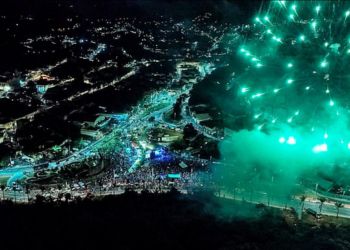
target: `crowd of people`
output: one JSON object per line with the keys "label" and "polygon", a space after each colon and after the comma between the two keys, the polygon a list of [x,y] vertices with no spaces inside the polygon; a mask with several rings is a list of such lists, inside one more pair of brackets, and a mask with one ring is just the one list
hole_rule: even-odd
{"label": "crowd of people", "polygon": [[141,192],[146,190],[153,193],[167,192],[174,188],[183,193],[191,192],[195,188],[201,188],[205,182],[207,186],[213,183],[212,176],[208,167],[201,161],[186,161],[186,164],[180,157],[170,157],[149,159],[141,166],[135,170],[131,171],[125,159],[119,155],[110,161],[111,166],[92,178],[87,179],[79,178],[75,178],[59,183],[27,185],[23,185],[21,189],[16,189],[9,187],[4,191],[3,198],[10,199],[14,199],[17,201],[26,201],[31,200],[38,195],[46,197],[53,197],[56,199],[61,199],[65,197],[61,195],[69,193],[71,198],[78,197],[85,197],[89,195],[112,195],[124,193],[127,190],[133,190],[137,192]]}

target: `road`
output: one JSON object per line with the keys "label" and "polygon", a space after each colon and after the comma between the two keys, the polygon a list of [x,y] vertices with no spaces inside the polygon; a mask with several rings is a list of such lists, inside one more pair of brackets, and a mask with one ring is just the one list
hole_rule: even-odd
{"label": "road", "polygon": [[[47,191],[43,192],[39,190],[33,190],[28,194],[21,190],[22,191],[5,190],[4,193],[0,192],[0,200],[10,200],[22,203],[28,203],[28,198],[34,198],[38,194],[43,195],[45,198],[50,196],[56,200],[58,194],[57,190],[55,191]],[[118,195],[125,193],[125,188],[119,187],[114,188],[110,188],[107,190],[100,190],[98,186],[93,190],[89,190],[89,193],[95,196]],[[85,190],[75,190],[62,189],[59,193],[70,193],[73,198],[79,196],[83,198],[87,195],[88,192]],[[144,189],[139,188],[132,190],[140,194]],[[179,192],[183,194],[187,194],[187,189],[180,189]],[[170,188],[163,188],[160,192],[166,192],[170,191]],[[148,191],[152,193],[160,191],[157,189],[149,189]]]}
{"label": "road", "polygon": [[[301,208],[302,204],[300,200],[296,198],[292,199],[286,199],[275,197],[273,196],[269,198],[267,194],[263,192],[240,192],[238,191],[234,194],[226,192],[221,192],[220,197],[228,199],[243,201],[256,204],[264,204],[268,206],[282,209],[287,208],[293,207],[297,212],[300,216]],[[5,190],[4,195],[5,199],[9,199],[18,201],[26,203],[28,200],[28,196],[23,191],[19,191]],[[92,193],[96,196],[114,195],[118,195],[124,193],[124,189],[119,187],[101,191],[100,191],[98,187]],[[324,202],[322,209],[322,215],[335,216],[337,215],[337,211],[334,203],[330,203]],[[310,208],[318,212],[319,210],[320,202],[316,200],[310,199],[306,199],[304,203],[304,209]],[[345,205],[345,207],[339,209],[339,217],[350,218],[350,205]],[[64,189],[60,191],[63,193],[67,192],[71,193],[72,197],[79,196],[83,197],[86,195],[86,191],[83,190],[79,191],[66,190]],[[29,197],[33,197],[37,194],[43,193],[39,190],[32,190]],[[52,195],[53,197],[57,197],[57,192],[53,192],[45,191],[44,196]],[[179,192],[187,195],[187,189],[180,189]],[[162,189],[163,192],[169,191],[171,189]],[[136,192],[141,193],[142,189],[137,189]],[[150,192],[156,191],[151,189]]]}
{"label": "road", "polygon": [[[162,120],[163,116],[163,113],[169,111],[179,96],[188,91],[181,89],[179,90],[170,92],[166,90],[164,91],[156,91],[154,96],[148,100],[143,100],[139,103],[149,102],[150,107],[146,109],[140,108],[141,104],[133,108],[129,115],[129,120],[121,126],[117,126],[113,131],[82,149],[64,158],[57,161],[48,161],[44,163],[36,164],[31,164],[6,168],[0,170],[0,177],[10,177],[6,184],[11,187],[17,180],[24,178],[26,174],[33,175],[35,167],[47,165],[51,168],[61,168],[76,162],[80,162],[89,157],[92,151],[96,151],[99,147],[112,139],[117,135],[117,131],[125,131],[129,132],[135,129],[145,129],[148,125],[148,119],[153,116],[158,123],[166,123]],[[139,69],[135,69],[122,77],[104,85],[103,88],[111,86],[134,75]],[[166,106],[149,113],[147,111],[155,108],[159,105],[159,101],[165,102]],[[67,100],[72,100],[88,93],[80,93],[79,95],[70,97]],[[180,80],[182,71],[180,70],[175,78]],[[139,160],[145,156],[142,153],[135,161]],[[46,110],[51,108],[54,106],[46,107]],[[195,64],[199,71],[200,67],[196,64]],[[205,72],[201,72],[201,74],[205,74]],[[102,90],[100,88],[96,91]]]}
{"label": "road", "polygon": [[[140,108],[141,105],[133,108],[129,116],[129,120],[116,128],[113,131],[82,149],[72,154],[65,158],[61,159],[55,163],[49,162],[43,163],[50,164],[50,168],[60,168],[76,162],[80,162],[89,157],[91,152],[96,151],[99,147],[117,136],[118,132],[126,130],[128,132],[137,129],[141,130],[148,127],[148,119],[153,116],[156,122],[172,127],[179,126],[167,122],[163,120],[163,114],[171,109],[179,96],[187,93],[187,95],[193,86],[188,86],[188,88],[176,91],[171,95],[167,92],[156,92],[148,101],[150,105],[149,109]],[[243,200],[254,203],[263,203],[277,208],[291,207],[295,208],[300,214],[301,206],[301,202],[297,199],[288,199],[281,197],[269,197],[265,192],[255,192],[251,193],[243,192],[237,192],[234,194],[225,193],[225,197],[230,199]],[[17,166],[0,170],[0,176],[11,176],[8,182],[9,187],[16,181],[24,177],[26,173],[34,173],[34,167],[41,165],[29,165]],[[215,140],[221,139],[213,135],[211,131],[202,126],[187,112],[188,108],[188,102],[189,98],[185,98],[182,107],[181,114],[185,122],[181,123],[182,126],[187,123],[192,123],[196,129],[206,136]],[[327,215],[336,216],[337,210],[334,203],[324,203],[322,213]],[[25,194],[20,192],[6,191],[5,198],[17,199],[23,201],[27,199]],[[316,200],[308,199],[304,203],[304,208],[311,208],[318,212],[320,203]],[[350,205],[345,205],[345,207],[340,209],[339,216],[343,217],[350,218]],[[136,71],[132,71],[121,78],[105,85],[105,87],[113,85],[122,80],[124,80],[136,73]],[[148,111],[156,107],[160,101],[166,103],[165,107],[160,108],[148,113]],[[135,162],[144,158],[144,150],[135,158]],[[181,79],[181,69],[176,78]],[[194,160],[193,156],[187,159]],[[140,102],[142,103],[147,102],[147,100]],[[108,192],[103,194],[109,194]]]}
{"label": "road", "polygon": [[[114,132],[113,130],[111,133],[100,139],[96,141],[84,148],[72,154],[67,157],[56,162],[48,161],[44,163],[36,164],[30,164],[19,166],[17,166],[0,169],[0,177],[6,177],[10,176],[9,180],[7,181],[7,185],[10,186],[15,182],[20,179],[24,177],[28,174],[34,174],[34,168],[44,165],[49,165],[53,168],[60,168],[67,165],[71,164],[75,162],[80,162],[89,156],[88,152],[90,152],[92,148],[96,147],[102,143],[106,140],[110,139],[110,136],[113,136]],[[95,89],[83,92],[73,96],[67,98],[66,100],[71,101],[84,95],[93,93],[114,85],[136,74],[139,69],[139,67],[129,72],[120,78],[116,79],[109,83],[107,83],[100,87]],[[20,119],[29,119],[33,117],[37,114],[41,112],[46,111],[58,105],[59,104],[54,104],[56,105],[49,106],[26,115],[11,122],[15,122]]]}
{"label": "road", "polygon": [[[237,191],[234,194],[230,192],[223,192],[220,196],[230,199],[239,200],[243,200],[248,202],[257,204],[261,203],[271,207],[282,208],[286,208],[293,207],[297,212],[300,216],[301,211],[302,203],[298,197],[288,199],[285,197],[271,196],[269,197],[267,193],[263,192]],[[337,211],[336,206],[332,203],[328,202],[325,202],[322,207],[321,214],[332,216],[337,216]],[[319,212],[320,203],[321,204],[319,200],[307,198],[304,203],[304,209],[310,208],[318,212]],[[339,209],[339,217],[350,218],[350,205],[344,205],[344,207]]]}

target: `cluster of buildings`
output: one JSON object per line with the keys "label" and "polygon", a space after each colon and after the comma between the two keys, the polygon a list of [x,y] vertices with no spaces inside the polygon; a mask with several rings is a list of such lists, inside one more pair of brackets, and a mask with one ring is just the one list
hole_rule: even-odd
{"label": "cluster of buildings", "polygon": [[[198,79],[196,67],[184,64],[181,69],[181,80],[172,82],[176,72],[176,64],[180,61],[190,61],[194,58],[202,58],[210,46],[223,35],[226,29],[222,24],[208,25],[212,17],[209,12],[188,22],[176,20],[170,17],[162,17],[144,20],[131,17],[97,18],[82,17],[78,14],[73,16],[68,15],[65,19],[58,22],[51,20],[46,29],[36,31],[35,35],[28,34],[19,38],[18,43],[24,53],[20,59],[25,69],[18,73],[13,73],[6,74],[0,71],[0,144],[7,144],[15,150],[21,150],[19,145],[15,146],[17,139],[17,132],[39,116],[49,117],[57,113],[63,121],[77,125],[80,137],[95,140],[101,138],[111,122],[114,118],[103,115],[98,116],[99,108],[93,110],[91,114],[81,116],[77,119],[74,113],[88,113],[78,100],[84,98],[84,103],[95,102],[89,98],[107,88],[119,88],[118,84],[107,84],[115,82],[129,72],[136,74],[138,68],[148,69],[140,72],[144,76],[135,82],[149,81],[160,87],[172,83],[179,84],[179,87],[194,84]],[[178,140],[181,136],[179,131],[169,131],[165,129],[149,138],[165,145]],[[26,109],[10,117],[6,117],[1,111],[3,99],[10,103],[25,105]],[[205,112],[193,114],[197,122],[207,121],[211,119],[210,115]],[[34,16],[28,19],[24,18],[19,26],[24,26],[25,22],[32,23],[36,21]],[[27,137],[35,141],[37,136],[28,131]],[[41,129],[51,131],[50,125],[43,124]],[[60,133],[54,129],[51,133]]]}

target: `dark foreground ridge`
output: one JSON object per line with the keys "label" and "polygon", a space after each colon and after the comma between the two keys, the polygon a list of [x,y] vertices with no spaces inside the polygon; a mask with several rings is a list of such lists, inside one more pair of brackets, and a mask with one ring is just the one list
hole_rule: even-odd
{"label": "dark foreground ridge", "polygon": [[207,194],[181,195],[175,191],[165,194],[152,194],[145,192],[139,194],[129,191],[122,195],[101,198],[56,202],[43,202],[40,198],[34,204],[24,205],[4,202],[0,205],[1,227],[1,249],[248,249],[342,249],[350,249],[350,243],[349,226],[345,226],[329,224],[319,225],[295,222],[290,222],[286,213],[279,210],[247,204],[239,204]]}

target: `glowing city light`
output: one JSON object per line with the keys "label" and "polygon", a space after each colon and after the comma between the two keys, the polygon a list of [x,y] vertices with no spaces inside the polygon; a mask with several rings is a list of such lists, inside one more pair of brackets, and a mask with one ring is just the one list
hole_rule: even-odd
{"label": "glowing city light", "polygon": [[11,87],[7,85],[4,86],[4,91],[7,92],[11,91]]}

